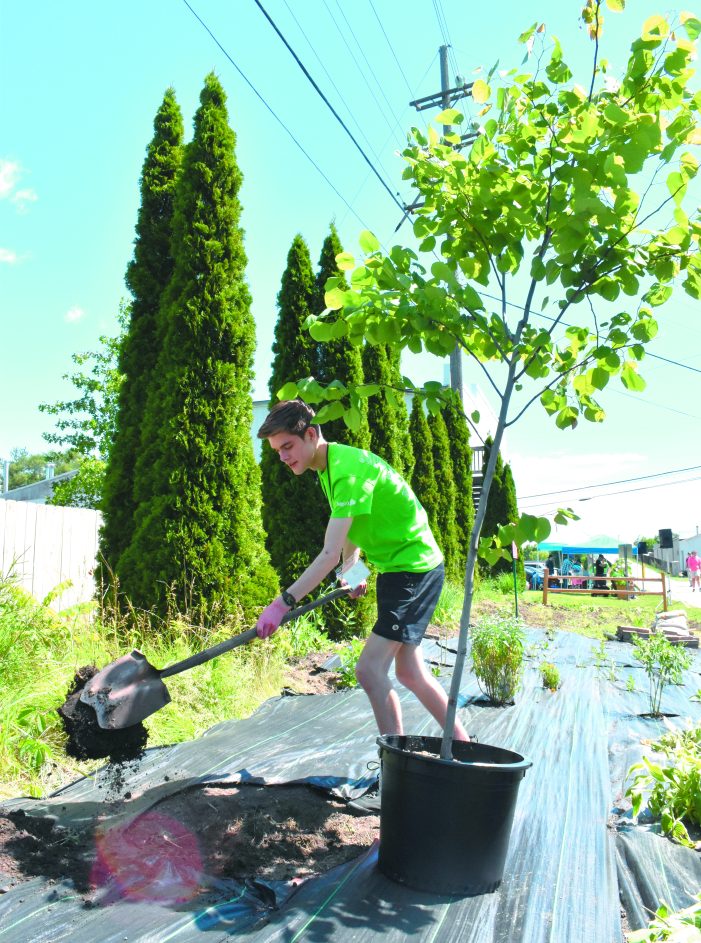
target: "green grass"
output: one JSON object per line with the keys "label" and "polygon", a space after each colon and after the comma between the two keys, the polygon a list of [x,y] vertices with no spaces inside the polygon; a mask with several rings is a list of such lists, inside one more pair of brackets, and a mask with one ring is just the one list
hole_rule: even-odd
{"label": "green grass", "polygon": [[[152,664],[163,668],[246,628],[234,618],[210,631],[176,619],[152,633],[145,618],[113,619],[108,625],[96,620],[92,606],[84,606],[60,615],[35,601],[6,578],[0,578],[0,798],[24,794],[42,796],[99,767],[103,762],[78,762],[65,755],[65,735],[56,710],[64,700],[76,669],[85,665],[104,666],[135,647],[140,649]],[[286,661],[316,648],[331,647],[320,620],[306,616],[266,642],[254,642],[167,681],[173,704],[146,719],[150,747],[192,739],[222,720],[247,716],[269,697],[280,694]]]}

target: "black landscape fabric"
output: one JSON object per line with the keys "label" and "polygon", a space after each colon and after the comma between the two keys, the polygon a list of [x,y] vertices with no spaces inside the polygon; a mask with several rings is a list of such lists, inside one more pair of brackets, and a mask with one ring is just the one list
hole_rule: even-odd
{"label": "black landscape fabric", "polygon": [[[672,723],[701,720],[701,705],[688,699],[701,687],[699,653],[681,685],[665,689],[662,706],[667,721],[642,716],[647,710],[647,679],[626,643],[606,643],[607,664],[593,654],[599,643],[575,635],[528,631],[529,659],[522,690],[511,708],[487,707],[470,672],[465,672],[460,716],[478,740],[525,755],[534,764],[521,783],[503,882],[495,893],[459,898],[412,891],[390,881],[377,870],[377,846],[336,869],[300,882],[233,881],[197,873],[198,894],[185,901],[177,896],[186,863],[175,861],[143,895],[133,895],[115,876],[106,878],[98,893],[88,900],[83,888],[60,878],[60,868],[8,888],[0,897],[0,943],[125,941],[218,943],[238,937],[252,943],[282,940],[416,941],[420,943],[615,943],[623,940],[623,922],[632,929],[645,925],[650,913],[663,901],[674,910],[691,904],[701,884],[697,853],[674,845],[649,824],[633,824],[624,796],[626,771]],[[376,786],[378,761],[374,723],[364,693],[356,690],[327,695],[284,697],[269,701],[247,720],[222,723],[194,742],[147,751],[140,760],[108,767],[44,800],[15,799],[0,805],[0,813],[30,820],[38,833],[49,824],[82,834],[119,828],[155,811],[161,799],[216,783],[307,784],[362,807],[363,797]],[[434,736],[439,730],[407,692],[402,696],[407,732]],[[441,683],[448,687],[453,653],[434,643],[424,645],[426,659],[441,666]],[[556,694],[542,689],[538,667],[544,659],[558,666],[563,684]],[[428,807],[425,816],[439,819],[450,813],[441,807]]]}

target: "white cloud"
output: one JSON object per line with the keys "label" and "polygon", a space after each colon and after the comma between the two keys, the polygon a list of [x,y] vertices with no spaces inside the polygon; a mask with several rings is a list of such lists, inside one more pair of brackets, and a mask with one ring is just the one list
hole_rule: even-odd
{"label": "white cloud", "polygon": [[25,188],[14,193],[10,199],[13,204],[17,207],[18,212],[22,213],[27,211],[28,205],[37,201],[38,197],[35,191],[29,188]]}
{"label": "white cloud", "polygon": [[85,313],[83,309],[78,306],[73,306],[66,312],[65,319],[66,322],[71,323],[77,322],[79,320],[83,317]]}
{"label": "white cloud", "polygon": [[16,185],[20,175],[20,167],[18,163],[0,158],[0,199],[10,196]]}
{"label": "white cloud", "polygon": [[13,250],[2,248],[0,246],[0,263],[15,264],[18,260],[17,254]]}

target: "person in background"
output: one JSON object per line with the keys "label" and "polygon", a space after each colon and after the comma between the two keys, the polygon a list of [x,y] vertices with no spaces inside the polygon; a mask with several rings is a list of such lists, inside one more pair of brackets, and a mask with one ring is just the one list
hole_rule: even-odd
{"label": "person in background", "polygon": [[701,590],[701,559],[698,555],[696,550],[692,550],[687,560],[687,570],[689,575],[692,591]]}
{"label": "person in background", "polygon": [[[594,577],[606,577],[609,566],[608,562],[601,552],[594,563]],[[607,588],[605,580],[598,579],[594,581],[594,589],[599,594]]]}

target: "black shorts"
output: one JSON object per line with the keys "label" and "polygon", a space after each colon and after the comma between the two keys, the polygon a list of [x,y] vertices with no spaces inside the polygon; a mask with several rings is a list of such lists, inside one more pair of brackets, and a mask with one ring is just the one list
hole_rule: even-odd
{"label": "black shorts", "polygon": [[378,614],[373,633],[390,640],[416,645],[420,644],[437,605],[445,578],[444,564],[442,563],[430,571],[417,573],[403,571],[383,573],[378,576],[376,585]]}

